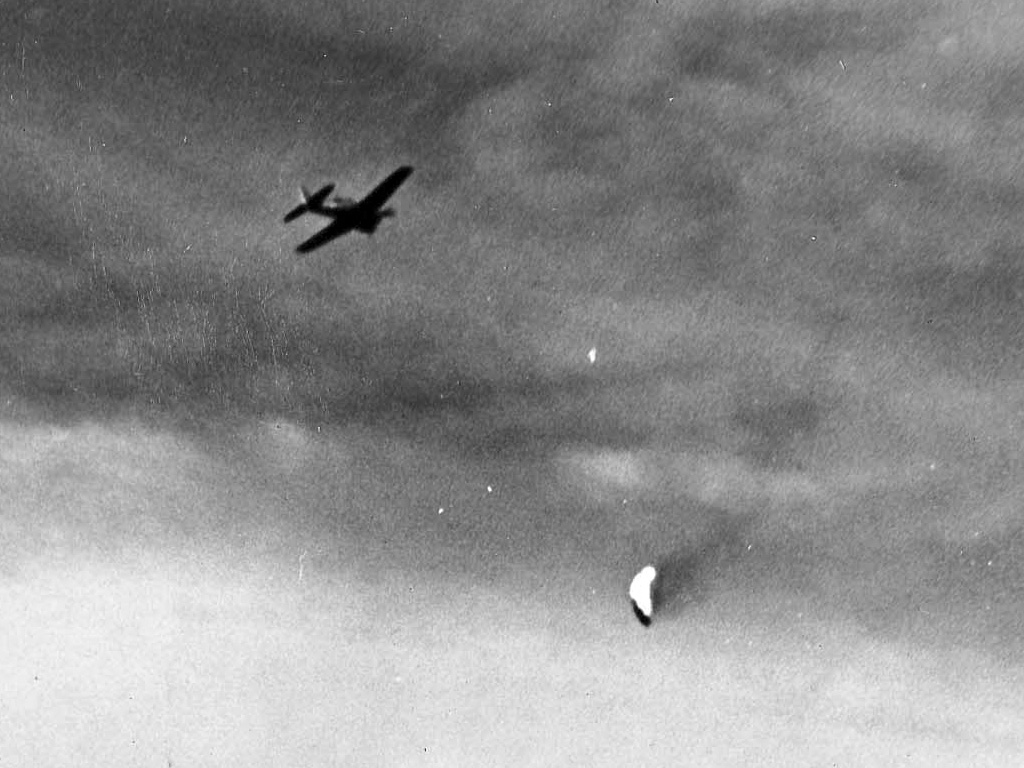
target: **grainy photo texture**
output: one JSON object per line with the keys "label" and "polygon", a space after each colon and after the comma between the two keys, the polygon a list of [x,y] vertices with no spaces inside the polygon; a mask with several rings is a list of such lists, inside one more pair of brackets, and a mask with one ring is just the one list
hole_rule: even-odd
{"label": "grainy photo texture", "polygon": [[1016,0],[478,0],[13,0],[0,6],[0,766],[32,767],[629,766],[1007,768],[1024,762],[1024,6]]}

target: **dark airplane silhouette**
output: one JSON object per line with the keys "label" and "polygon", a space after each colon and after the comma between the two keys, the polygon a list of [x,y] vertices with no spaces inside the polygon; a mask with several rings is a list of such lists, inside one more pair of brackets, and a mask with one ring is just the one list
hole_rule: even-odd
{"label": "dark airplane silhouette", "polygon": [[334,184],[328,184],[312,194],[302,187],[303,202],[286,214],[283,221],[290,222],[307,212],[321,215],[333,219],[331,223],[298,246],[295,251],[304,255],[353,230],[371,235],[383,219],[395,215],[393,208],[381,208],[385,203],[411,174],[413,170],[411,166],[402,166],[393,172],[365,197],[359,201],[337,196],[325,204],[327,198],[334,188]]}

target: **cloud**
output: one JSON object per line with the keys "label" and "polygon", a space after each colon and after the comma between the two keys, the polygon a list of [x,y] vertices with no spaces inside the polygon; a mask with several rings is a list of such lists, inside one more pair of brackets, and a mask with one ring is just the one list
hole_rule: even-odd
{"label": "cloud", "polygon": [[[409,212],[409,220],[434,231],[421,255],[408,237],[397,241],[393,260],[409,266],[413,279],[388,269],[366,275],[367,298],[388,305],[396,348],[408,350],[403,324],[443,327],[421,346],[438,351],[420,359],[453,372],[444,378],[470,382],[505,356],[531,356],[545,336],[532,321],[510,330],[499,314],[513,304],[546,319],[563,306],[603,300],[603,292],[622,292],[642,313],[648,293],[691,294],[733,274],[737,234],[752,204],[739,169],[763,144],[751,134],[720,132],[738,118],[722,82],[763,96],[764,117],[775,121],[782,105],[770,83],[739,77],[746,58],[800,68],[839,39],[886,50],[873,17],[814,11],[630,12],[621,26],[569,4],[541,12],[519,5],[495,9],[491,25],[481,26],[477,9],[456,5],[441,14],[394,3],[368,13],[357,5],[302,4],[286,9],[243,3],[224,10],[172,10],[146,3],[128,9],[109,2],[73,25],[54,12],[34,21],[33,57],[53,54],[51,68],[29,67],[27,76],[64,103],[62,121],[43,125],[26,110],[19,119],[40,137],[30,155],[53,158],[39,168],[79,213],[61,223],[70,238],[60,249],[76,273],[102,262],[107,274],[132,273],[126,285],[105,292],[137,297],[119,316],[119,324],[136,336],[143,321],[170,328],[166,342],[130,344],[150,359],[131,361],[130,368],[152,372],[114,391],[158,392],[161,400],[204,395],[186,387],[173,395],[159,379],[195,378],[173,370],[182,363],[226,379],[218,389],[231,392],[251,378],[309,382],[309,355],[293,353],[300,335],[309,316],[289,313],[314,298],[309,281],[287,280],[288,236],[275,223],[280,214],[273,206],[293,183],[325,168],[348,167],[352,188],[371,183],[395,151],[425,166],[416,179],[448,202],[432,215],[456,214],[450,226]],[[720,44],[695,53],[673,36],[711,30]],[[193,337],[196,318],[210,319],[205,349],[176,341]],[[462,348],[448,338],[454,326],[487,328]],[[635,61],[634,39],[645,39],[652,56]],[[430,307],[418,282],[441,283]],[[454,268],[467,279],[449,287],[441,277]],[[807,53],[789,54],[793,40],[806,42]],[[560,56],[536,55],[557,41]],[[159,265],[125,271],[123,261]],[[103,48],[85,44],[99,36],[111,37]],[[309,392],[289,400],[310,408]],[[37,240],[32,250],[49,254],[54,249]],[[167,320],[184,317],[180,335]],[[510,29],[496,47],[494,29]],[[288,397],[274,396],[278,408],[289,408]],[[48,202],[39,199],[34,208],[43,217]],[[512,261],[511,275],[495,268]],[[362,370],[372,379],[393,375]],[[760,120],[757,107],[743,119]]]}
{"label": "cloud", "polygon": [[[105,0],[83,9],[44,4],[0,10],[10,36],[0,132],[0,367],[3,593],[10,615],[18,723],[39,735],[38,706],[90,687],[99,669],[107,713],[123,716],[89,754],[100,753],[167,703],[148,698],[124,705],[135,681],[177,685],[176,723],[198,734],[186,756],[255,721],[365,734],[351,749],[378,749],[376,712],[347,706],[372,690],[389,712],[410,702],[469,731],[490,728],[499,710],[574,760],[582,753],[557,739],[581,725],[556,706],[567,684],[622,716],[625,750],[669,748],[662,737],[696,712],[717,713],[693,731],[713,762],[807,759],[824,765],[851,754],[971,763],[982,733],[993,766],[1018,746],[1020,725],[1007,684],[1018,665],[1021,567],[1018,313],[1021,190],[1016,5],[746,1],[602,7],[576,2],[298,2],[164,3]],[[339,194],[359,195],[398,163],[417,167],[395,202],[399,215],[372,239],[350,238],[310,260],[292,255],[303,233],[280,224],[301,183],[337,181]],[[630,574],[656,560],[672,598],[638,660],[625,595]],[[432,747],[425,719],[401,724],[386,749]],[[307,764],[315,746],[284,731],[282,755]],[[71,689],[32,679],[36,668],[66,670]],[[368,662],[337,689],[337,657]],[[259,763],[261,745],[249,739],[224,751]],[[247,689],[259,677],[289,713]],[[79,754],[86,726],[54,749]],[[64,644],[97,662],[88,670],[66,654]],[[517,679],[495,699],[492,681]],[[518,735],[505,745],[529,755]]]}
{"label": "cloud", "polygon": [[[848,564],[865,543],[810,526],[774,540],[759,526],[728,527],[722,519],[749,505],[779,515],[800,505],[829,503],[828,474],[772,472],[720,450],[567,448],[550,462],[533,457],[453,456],[438,435],[374,428],[312,428],[280,418],[216,417],[189,429],[134,420],[102,419],[69,426],[5,421],[0,432],[0,479],[5,490],[3,604],[16,621],[4,625],[10,718],[34,760],[74,753],[108,763],[130,750],[189,757],[217,741],[219,753],[272,764],[283,754],[330,762],[338,745],[309,742],[308,729],[385,722],[399,700],[448,718],[454,733],[471,733],[494,712],[550,735],[549,744],[579,722],[556,705],[568,687],[582,687],[599,708],[618,701],[614,722],[633,727],[636,712],[649,730],[628,737],[631,751],[695,712],[716,713],[699,729],[714,736],[710,759],[728,764],[738,751],[754,756],[805,755],[815,763],[843,750],[886,757],[898,750],[932,764],[980,755],[998,766],[1019,747],[1021,727],[1013,663],[994,660],[1016,635],[1017,592],[998,587],[1020,583],[1005,547],[975,545],[966,555],[995,558],[1000,581],[984,583],[965,562],[929,560],[905,541],[885,559],[873,552],[859,572]],[[667,576],[681,591],[640,653],[625,598],[630,571],[627,517],[637,535],[661,534]],[[223,731],[279,719],[304,726],[273,742],[223,739]],[[426,714],[392,728],[388,750],[424,742]],[[44,736],[78,708],[86,690],[94,705],[57,742]],[[897,540],[902,517],[874,510],[875,532]],[[375,748],[377,730],[361,728],[352,751]],[[871,489],[865,477],[865,498],[892,499],[892,488]],[[493,697],[495,679],[508,681],[512,691]],[[920,625],[923,611],[940,616],[937,625]],[[511,736],[506,743],[526,754],[530,747]],[[971,652],[942,646],[949,638]]]}
{"label": "cloud", "polygon": [[[6,311],[0,358],[9,410],[63,423],[128,414],[158,426],[227,416],[285,425],[289,435],[363,423],[434,435],[459,459],[607,460],[602,470],[574,468],[575,504],[605,508],[621,490],[645,500],[651,530],[672,529],[675,504],[730,514],[764,512],[762,536],[772,546],[850,536],[865,551],[971,544],[975,530],[1000,542],[1016,534],[1006,510],[1013,494],[1016,359],[1013,341],[1019,187],[1012,151],[1012,64],[1006,39],[953,2],[927,11],[914,4],[668,4],[596,12],[577,3],[474,5],[238,2],[214,8],[105,2],[75,20],[56,7],[26,16],[7,10],[26,61],[13,78],[0,137],[8,182],[0,263]],[[372,240],[351,239],[319,257],[298,262],[290,251],[300,234],[279,224],[298,183],[335,179],[341,192],[356,195],[401,161],[418,169],[396,202],[400,216]],[[319,454],[300,441],[289,449],[263,447],[296,469]]]}

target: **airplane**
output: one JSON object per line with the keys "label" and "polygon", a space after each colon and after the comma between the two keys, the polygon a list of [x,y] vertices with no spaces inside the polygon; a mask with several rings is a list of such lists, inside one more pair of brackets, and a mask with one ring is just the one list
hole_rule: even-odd
{"label": "airplane", "polygon": [[359,201],[337,196],[326,202],[335,185],[329,183],[313,193],[308,192],[305,187],[301,187],[302,202],[284,216],[284,222],[288,223],[308,212],[331,218],[332,222],[297,247],[296,252],[302,254],[308,253],[337,238],[354,230],[371,235],[383,219],[395,215],[394,208],[381,208],[413,171],[411,166],[402,166],[393,172],[365,197]]}

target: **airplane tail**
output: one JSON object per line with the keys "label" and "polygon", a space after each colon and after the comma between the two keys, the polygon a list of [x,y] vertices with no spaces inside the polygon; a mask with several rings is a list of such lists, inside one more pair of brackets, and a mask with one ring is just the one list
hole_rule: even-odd
{"label": "airplane tail", "polygon": [[303,202],[285,214],[284,221],[287,223],[292,221],[307,212],[316,210],[323,202],[334,188],[334,184],[328,184],[323,187],[314,193],[310,193],[304,186],[300,187],[300,191]]}

